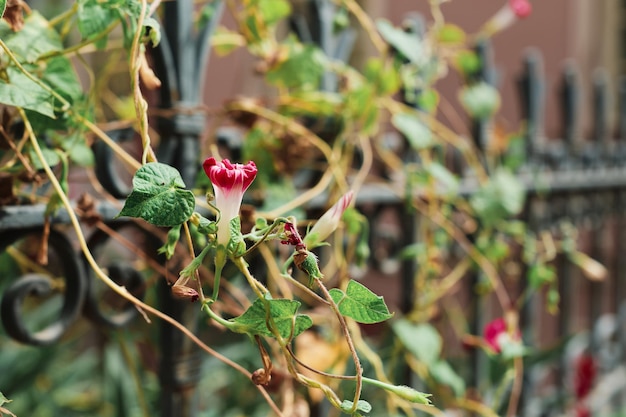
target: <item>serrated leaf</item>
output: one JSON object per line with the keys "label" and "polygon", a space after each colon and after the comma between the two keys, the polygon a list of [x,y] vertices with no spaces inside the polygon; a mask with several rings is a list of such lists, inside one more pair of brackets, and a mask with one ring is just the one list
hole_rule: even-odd
{"label": "serrated leaf", "polygon": [[430,130],[416,115],[409,113],[396,113],[392,118],[392,123],[400,133],[404,135],[413,149],[420,150],[432,147],[435,143],[432,136],[432,132]]}
{"label": "serrated leaf", "polygon": [[[284,299],[275,299],[265,300],[257,299],[243,314],[231,320],[241,326],[241,331],[249,334],[273,337],[275,336],[268,327],[268,318],[271,317],[273,325],[276,326],[276,330],[282,338],[287,339],[291,336],[295,337],[313,325],[311,317],[296,313],[302,303],[294,300]],[[266,302],[269,306],[269,317],[266,308]]]}
{"label": "serrated leaf", "polygon": [[409,352],[415,356],[419,360],[428,365],[436,362],[439,358],[442,346],[442,338],[434,327],[427,323],[415,324],[404,319],[400,319],[392,323],[392,329],[398,338]]}
{"label": "serrated leaf", "polygon": [[158,162],[152,162],[141,167],[135,174],[133,178],[133,190],[127,199],[122,210],[118,216],[125,216],[142,218],[152,224],[159,226],[175,226],[183,223],[191,216],[195,207],[195,198],[192,192],[184,189],[185,185],[178,171],[172,167]]}
{"label": "serrated leaf", "polygon": [[349,317],[360,323],[369,324],[381,322],[386,320],[393,316],[389,311],[384,301],[383,297],[375,294],[366,287],[352,279],[348,284],[345,292],[335,288],[330,290],[331,297],[338,307],[342,315]]}
{"label": "serrated leaf", "polygon": [[[364,400],[358,400],[357,403],[356,411],[358,412],[367,413],[371,412],[372,408],[371,404]],[[341,410],[349,414],[352,409],[353,408],[354,402],[349,400],[344,400],[341,404]]]}

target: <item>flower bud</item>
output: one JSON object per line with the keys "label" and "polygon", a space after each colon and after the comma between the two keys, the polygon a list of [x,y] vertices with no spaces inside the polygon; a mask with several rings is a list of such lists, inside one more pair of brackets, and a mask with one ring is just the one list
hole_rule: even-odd
{"label": "flower bud", "polygon": [[193,302],[197,301],[199,298],[198,292],[194,289],[184,285],[176,284],[171,287],[173,296],[179,299],[186,300]]}
{"label": "flower bud", "polygon": [[605,279],[608,275],[608,271],[606,267],[599,262],[592,258],[581,252],[575,252],[571,257],[571,261],[579,267],[587,278],[593,281],[601,281]]}
{"label": "flower bud", "polygon": [[331,233],[335,231],[339,224],[343,214],[352,201],[354,195],[353,191],[350,191],[344,195],[326,212],[320,218],[308,233],[304,239],[304,244],[308,247],[313,248],[317,246],[327,238]]}
{"label": "flower bud", "polygon": [[324,277],[319,268],[318,261],[316,255],[309,251],[304,249],[299,249],[294,255],[294,263],[298,268],[309,276],[309,285],[310,287],[315,279],[320,279],[320,281]]}

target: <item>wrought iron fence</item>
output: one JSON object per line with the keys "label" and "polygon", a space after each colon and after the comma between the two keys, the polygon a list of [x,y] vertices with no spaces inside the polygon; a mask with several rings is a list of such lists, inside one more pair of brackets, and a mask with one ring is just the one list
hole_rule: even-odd
{"label": "wrought iron fence", "polygon": [[[546,294],[538,294],[528,302],[523,315],[523,332],[528,345],[558,346],[554,360],[527,364],[522,415],[557,415],[565,409],[576,367],[573,361],[583,354],[593,357],[598,366],[593,394],[587,399],[595,415],[612,415],[623,410],[626,387],[626,284],[625,240],[626,236],[626,84],[622,79],[618,97],[612,97],[606,73],[599,69],[593,79],[591,104],[593,123],[592,136],[584,138],[577,125],[582,108],[580,79],[574,63],[565,65],[559,90],[562,121],[561,138],[542,138],[542,117],[547,90],[539,53],[532,51],[524,57],[524,71],[518,79],[522,115],[526,124],[525,161],[516,174],[522,178],[528,198],[521,217],[537,232],[559,233],[565,221],[579,230],[581,244],[606,265],[610,273],[605,282],[586,282],[566,258],[558,257],[555,263],[559,280],[559,315],[546,315],[540,307]],[[196,111],[202,100],[198,86],[203,84],[210,36],[220,17],[222,4],[218,1],[210,22],[197,32],[191,23],[192,1],[163,2],[167,18],[163,23],[164,35],[159,47],[153,51],[157,72],[163,83],[158,106],[176,110],[174,118],[161,118],[158,125],[163,139],[158,152],[158,159],[179,169],[186,183],[194,183],[198,164],[198,139],[204,126],[204,116]],[[3,276],[1,280],[12,282],[2,296],[1,315],[7,335],[23,343],[41,346],[56,343],[81,313],[97,326],[125,327],[137,313],[130,305],[106,315],[94,293],[94,278],[83,263],[63,227],[69,220],[63,210],[53,217],[49,251],[57,261],[55,274],[65,279],[63,304],[58,317],[42,330],[34,332],[24,323],[21,307],[27,294],[45,295],[53,291],[49,279],[33,273],[21,277]],[[386,185],[365,185],[357,200],[357,205],[366,206],[372,229],[372,258],[367,271],[370,281],[397,276],[398,306],[405,313],[414,307],[414,275],[419,266],[414,259],[397,260],[400,249],[415,242],[415,232],[421,216],[406,209],[400,197]],[[196,389],[202,360],[194,345],[167,323],[160,326],[160,362],[161,416],[196,416],[198,393]],[[303,40],[317,43],[328,55],[347,61],[354,35],[350,30],[335,35],[329,27],[332,3],[318,0],[305,14],[292,16],[292,28]],[[0,250],[7,251],[16,245],[29,246],[29,237],[42,233],[44,206],[8,206],[0,208]],[[96,230],[89,241],[94,253],[110,239],[111,231],[122,236],[122,246],[124,233],[141,236],[149,247],[152,232],[128,222],[114,219],[119,210],[106,202],[98,202],[92,215],[100,216],[108,233]],[[117,176],[108,147],[95,144],[96,170],[100,182],[114,197],[123,198],[128,194],[128,186]],[[165,279],[159,279],[159,308],[194,331],[198,324],[197,309],[172,298]],[[139,295],[144,289],[143,281],[128,259],[103,259],[112,277]],[[467,288],[473,334],[479,334],[491,311],[487,300],[475,294],[472,285]],[[468,356],[467,378],[479,387],[488,372],[484,356],[476,350]],[[476,145],[485,151],[491,120],[475,120],[472,129]],[[477,77],[493,83],[489,44],[477,46],[484,65]],[[619,103],[618,127],[608,126],[611,99]],[[467,172],[461,193],[474,193],[476,184]],[[221,135],[224,144],[236,152],[236,143],[225,129]],[[328,73],[323,79],[323,87],[332,91],[336,83]],[[110,133],[119,142],[131,137],[124,130]],[[520,292],[525,291],[526,280],[518,282]],[[549,389],[555,391],[549,402],[545,394]],[[462,174],[466,167],[452,166]],[[479,282],[478,274],[470,282]]]}

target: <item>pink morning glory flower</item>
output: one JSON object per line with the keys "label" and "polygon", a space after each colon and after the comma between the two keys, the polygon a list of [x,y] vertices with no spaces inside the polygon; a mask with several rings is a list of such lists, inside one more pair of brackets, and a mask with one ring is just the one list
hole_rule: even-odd
{"label": "pink morning glory flower", "polygon": [[215,196],[215,205],[220,213],[219,219],[217,223],[218,228],[217,237],[218,244],[227,245],[230,239],[230,234],[229,225],[231,220],[239,215],[239,213],[244,193],[255,179],[257,172],[257,168],[253,160],[245,164],[233,164],[227,158],[219,162],[213,157],[209,157],[204,161],[203,166],[205,172],[213,184]]}
{"label": "pink morning glory flower", "polygon": [[335,231],[339,224],[344,211],[348,208],[354,196],[354,191],[349,191],[340,198],[328,211],[323,214],[313,227],[307,234],[304,239],[304,244],[309,247],[312,248],[325,240],[331,233]]}
{"label": "pink morning glory flower", "polygon": [[491,321],[485,326],[483,334],[486,343],[490,347],[497,353],[501,353],[504,345],[513,342],[518,343],[520,340],[520,334],[511,335],[507,328],[507,324],[504,318],[500,317]]}

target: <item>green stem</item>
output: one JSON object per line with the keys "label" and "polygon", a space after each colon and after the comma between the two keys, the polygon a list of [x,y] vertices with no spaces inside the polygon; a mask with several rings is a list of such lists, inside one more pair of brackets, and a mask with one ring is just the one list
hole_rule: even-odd
{"label": "green stem", "polygon": [[107,27],[96,35],[97,36],[92,37],[72,46],[62,50],[57,50],[46,53],[42,55],[38,58],[38,61],[42,61],[57,56],[61,56],[70,54],[78,51],[84,47],[88,45],[93,44],[97,42],[108,35],[118,24],[118,22],[114,22]]}
{"label": "green stem", "polygon": [[75,2],[71,8],[48,21],[49,26],[56,26],[59,22],[64,22],[74,14],[78,11],[78,2]]}
{"label": "green stem", "polygon": [[231,331],[238,333],[242,333],[241,326],[237,323],[229,321],[225,319],[213,311],[210,307],[209,302],[202,303],[201,309],[205,311],[209,316],[213,320],[225,327]]}
{"label": "green stem", "polygon": [[217,301],[219,293],[220,283],[221,276],[223,268],[226,262],[226,250],[222,244],[217,247],[217,252],[215,258],[215,269],[213,286],[213,290],[211,302]]}
{"label": "green stem", "polygon": [[323,293],[331,308],[337,317],[344,334],[347,343],[352,356],[353,362],[355,366],[356,376],[356,384],[353,405],[350,411],[352,413],[356,412],[361,393],[363,380],[363,370],[346,322],[337,305],[332,298],[328,290],[322,282],[318,278],[317,280],[318,286]]}
{"label": "green stem", "polygon": [[289,221],[286,218],[282,217],[275,219],[273,224],[269,227],[262,237],[257,241],[240,256],[245,256],[251,252],[268,238],[268,237],[278,226],[287,222]]}

